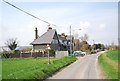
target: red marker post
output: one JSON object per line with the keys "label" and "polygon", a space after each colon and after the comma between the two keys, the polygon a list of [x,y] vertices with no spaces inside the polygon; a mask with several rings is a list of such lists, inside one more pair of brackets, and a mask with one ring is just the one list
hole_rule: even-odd
{"label": "red marker post", "polygon": [[48,64],[50,64],[50,59],[49,50],[53,50],[52,49],[48,43],[46,47],[44,50],[48,50]]}

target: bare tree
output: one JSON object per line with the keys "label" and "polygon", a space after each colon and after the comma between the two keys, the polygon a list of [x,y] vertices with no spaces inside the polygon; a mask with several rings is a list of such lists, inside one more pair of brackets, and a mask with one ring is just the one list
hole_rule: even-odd
{"label": "bare tree", "polygon": [[74,34],[74,38],[77,39],[79,38],[79,34]]}
{"label": "bare tree", "polygon": [[75,51],[80,50],[80,43],[79,39],[74,39],[74,49]]}
{"label": "bare tree", "polygon": [[88,36],[87,34],[84,34],[84,36],[81,36],[80,39],[82,41],[87,41],[89,37]]}
{"label": "bare tree", "polygon": [[8,39],[5,44],[6,44],[11,51],[16,49],[18,44],[17,38],[10,38],[12,39]]}
{"label": "bare tree", "polygon": [[115,50],[117,48],[114,42],[114,40],[109,47],[110,50]]}

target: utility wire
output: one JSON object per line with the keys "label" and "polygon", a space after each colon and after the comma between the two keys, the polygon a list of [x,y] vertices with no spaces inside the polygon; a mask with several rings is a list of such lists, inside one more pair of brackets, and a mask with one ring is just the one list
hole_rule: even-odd
{"label": "utility wire", "polygon": [[48,26],[52,25],[56,26],[58,25],[52,24],[51,24],[48,22],[37,17],[25,11],[20,8],[19,8],[12,4],[4,0],[1,1],[3,1],[9,5],[25,13],[30,16],[34,17],[35,18],[48,24]]}

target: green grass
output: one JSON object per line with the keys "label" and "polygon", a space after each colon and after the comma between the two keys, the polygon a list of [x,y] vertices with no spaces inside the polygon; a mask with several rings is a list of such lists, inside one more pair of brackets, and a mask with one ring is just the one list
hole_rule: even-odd
{"label": "green grass", "polygon": [[[115,62],[117,62],[118,60],[118,55],[117,51],[108,51],[106,54],[106,55],[101,54],[98,58],[98,61],[105,74],[105,76],[109,79],[118,79],[118,75],[120,75],[120,73],[118,71],[118,67],[113,64]],[[113,60],[114,62],[112,63]]]}
{"label": "green grass", "polygon": [[107,52],[106,55],[107,57],[113,60],[118,61],[120,62],[120,60],[118,60],[118,53],[119,55],[118,50],[111,50]]}
{"label": "green grass", "polygon": [[58,58],[60,59],[52,58],[50,59],[52,60],[50,65],[49,63],[48,65],[47,58],[19,58],[3,59],[2,62],[2,78],[5,79],[38,79],[42,78],[41,79],[45,76],[50,74],[55,71],[77,60],[76,59],[75,57],[67,56],[66,57]]}
{"label": "green grass", "polygon": [[101,55],[97,58],[100,60],[98,60],[100,65],[101,65],[102,68],[106,76],[111,79],[118,79],[118,73],[116,72],[116,68],[115,70],[113,66],[112,66],[107,62],[105,60],[103,56],[104,55]]}
{"label": "green grass", "polygon": [[0,81],[2,80],[2,60],[0,58]]}

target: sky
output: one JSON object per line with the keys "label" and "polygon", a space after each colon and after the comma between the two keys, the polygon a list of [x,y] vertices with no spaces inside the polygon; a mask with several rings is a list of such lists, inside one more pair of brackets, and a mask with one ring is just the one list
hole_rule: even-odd
{"label": "sky", "polygon": [[[24,10],[38,17],[43,20],[47,21],[53,24],[58,25],[56,26],[51,25],[52,28],[56,30],[58,34],[64,33],[68,35],[70,34],[70,27],[69,29],[70,25],[72,27],[71,31],[73,35],[78,34],[78,37],[80,37],[84,35],[85,34],[87,34],[89,37],[88,43],[93,45],[93,41],[94,39],[94,43],[101,43],[106,45],[110,45],[113,41],[116,44],[118,44],[118,2],[94,2],[96,1],[88,2],[54,2],[56,1],[50,2],[33,2],[26,0],[26,3],[25,1],[11,2],[11,3]],[[1,13],[0,14],[0,36],[1,40],[0,41],[0,46],[4,46],[6,41],[7,40],[11,38],[17,38],[18,41],[20,46],[28,46],[34,39],[34,31],[36,26],[38,29],[38,35],[40,36],[46,32],[49,25],[28,15],[22,12],[3,2],[0,2],[1,3],[0,8]],[[9,0],[5,0],[7,1]]]}

